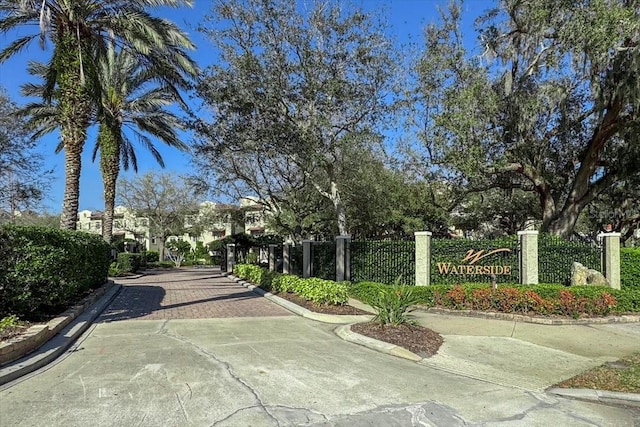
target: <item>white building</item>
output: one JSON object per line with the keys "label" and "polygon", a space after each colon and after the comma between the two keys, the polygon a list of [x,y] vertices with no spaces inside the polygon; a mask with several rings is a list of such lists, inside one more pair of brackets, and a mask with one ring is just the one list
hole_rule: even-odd
{"label": "white building", "polygon": [[[252,200],[248,199],[242,201],[241,206],[208,202],[203,202],[200,206],[198,213],[185,217],[185,233],[179,236],[169,236],[166,241],[181,240],[189,242],[194,249],[199,241],[206,245],[212,241],[219,240],[231,235],[244,232],[254,236],[261,235],[268,231],[265,224],[265,215],[263,206]],[[137,241],[148,250],[159,250],[159,240],[150,233],[149,219],[142,217],[138,217],[122,205],[114,208],[113,236]],[[77,230],[98,234],[102,234],[103,212],[84,210],[79,212],[77,224]]]}

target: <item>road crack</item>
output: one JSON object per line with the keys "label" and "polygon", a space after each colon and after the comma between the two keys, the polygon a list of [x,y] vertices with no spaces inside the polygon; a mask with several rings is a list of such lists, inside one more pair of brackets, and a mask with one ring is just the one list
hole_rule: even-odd
{"label": "road crack", "polygon": [[170,333],[166,327],[166,323],[164,323],[158,332],[159,333],[194,349],[196,353],[204,357],[211,362],[222,367],[233,380],[239,384],[252,395],[256,405],[248,406],[250,407],[241,408],[229,416],[222,420],[220,420],[213,424],[213,426],[244,410],[252,408],[257,408],[261,410],[279,426],[281,425],[280,421],[273,415],[269,409],[268,405],[265,405],[257,390],[254,389],[251,385],[236,374],[229,363],[220,359],[214,354],[201,347],[195,343],[184,337],[176,334]]}

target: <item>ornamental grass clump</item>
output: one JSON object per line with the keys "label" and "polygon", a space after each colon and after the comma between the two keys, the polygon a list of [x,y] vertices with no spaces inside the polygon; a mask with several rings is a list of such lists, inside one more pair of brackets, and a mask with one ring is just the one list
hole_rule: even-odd
{"label": "ornamental grass clump", "polygon": [[378,293],[370,299],[369,304],[375,309],[377,314],[373,320],[378,322],[382,325],[390,324],[393,325],[412,324],[413,322],[409,320],[407,316],[409,307],[417,303],[418,299],[414,292],[414,288],[410,286],[398,285],[396,281],[395,285],[382,288]]}

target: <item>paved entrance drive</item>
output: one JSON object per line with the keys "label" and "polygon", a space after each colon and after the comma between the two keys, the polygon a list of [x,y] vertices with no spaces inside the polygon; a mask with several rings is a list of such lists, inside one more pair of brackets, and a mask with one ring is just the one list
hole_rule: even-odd
{"label": "paved entrance drive", "polygon": [[124,288],[98,320],[98,322],[105,322],[121,320],[196,319],[216,318],[282,316],[291,315],[289,311],[250,291],[223,276],[218,269],[206,268],[193,268],[184,270],[152,271],[142,277],[133,279],[119,279],[118,283],[122,284]]}
{"label": "paved entrance drive", "polygon": [[[531,390],[467,373],[411,362],[341,340],[332,332],[336,326],[317,322],[286,313],[263,298],[257,298],[212,270],[190,270],[177,273],[163,273],[127,281],[122,293],[65,355],[43,369],[0,387],[0,426],[46,427],[105,426],[140,427],[279,426],[349,427],[460,426],[515,427],[528,426],[593,426],[639,427],[640,410],[565,399],[537,390]],[[462,361],[458,345],[448,348],[448,359]],[[525,355],[513,355],[514,363],[527,359]]]}

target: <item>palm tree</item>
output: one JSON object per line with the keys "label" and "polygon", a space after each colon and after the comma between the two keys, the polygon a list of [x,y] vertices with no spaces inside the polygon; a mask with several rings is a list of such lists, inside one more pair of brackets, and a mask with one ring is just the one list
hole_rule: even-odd
{"label": "palm tree", "polygon": [[145,64],[164,70],[163,79],[174,84],[187,86],[186,77],[195,75],[198,69],[185,51],[194,47],[187,35],[170,22],[151,16],[144,8],[155,6],[178,6],[191,3],[185,0],[0,0],[0,33],[5,34],[9,31],[35,24],[40,29],[36,33],[19,37],[0,52],[0,63],[27,47],[34,39],[39,39],[42,49],[48,40],[53,44],[52,58],[48,65],[43,95],[46,103],[55,99],[57,104],[57,119],[60,131],[62,145],[65,151],[65,172],[66,176],[61,221],[61,228],[75,229],[77,219],[81,157],[92,112],[92,94],[96,81],[96,58],[105,56],[109,45],[115,43]]}
{"label": "palm tree", "polygon": [[107,242],[111,242],[117,179],[121,163],[124,170],[128,170],[130,165],[137,173],[137,159],[133,143],[125,131],[125,127],[149,150],[160,166],[164,168],[164,161],[148,135],[155,137],[168,145],[184,151],[188,147],[179,140],[175,130],[181,128],[178,117],[165,109],[176,101],[184,106],[175,87],[159,80],[156,70],[142,68],[136,58],[124,51],[117,53],[111,48],[106,56],[101,59],[97,77],[101,85],[100,100],[97,106],[97,116],[99,123],[98,137],[93,154],[93,159],[100,151],[100,166],[103,179],[105,207],[103,219],[103,237]]}

